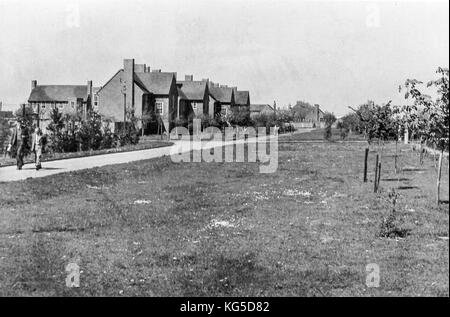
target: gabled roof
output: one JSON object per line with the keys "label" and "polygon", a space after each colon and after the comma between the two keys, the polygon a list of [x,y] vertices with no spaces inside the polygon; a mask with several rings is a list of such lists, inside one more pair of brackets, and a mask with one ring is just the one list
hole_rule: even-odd
{"label": "gabled roof", "polygon": [[223,103],[231,103],[232,96],[233,94],[233,89],[231,88],[217,87],[209,87],[209,91],[212,96],[215,100],[220,102]]}
{"label": "gabled roof", "polygon": [[235,104],[240,105],[247,105],[247,104],[249,100],[249,91],[235,91],[234,97],[235,99]]}
{"label": "gabled roof", "polygon": [[178,97],[182,100],[190,100],[184,93],[180,86],[177,85]]}
{"label": "gabled roof", "polygon": [[174,78],[174,73],[168,72],[148,72],[144,73],[140,72],[141,73],[135,73],[135,82],[140,86],[142,85],[147,91],[156,95],[169,95],[171,86]]}
{"label": "gabled roof", "polygon": [[74,98],[86,100],[87,98],[87,85],[37,85],[32,91],[28,100],[30,102],[58,102],[56,101],[66,102],[70,98]]}
{"label": "gabled roof", "polygon": [[[207,86],[207,82],[205,81],[177,81],[177,84],[181,84],[181,87],[178,89],[180,98],[182,99],[191,100],[203,100]],[[181,95],[180,93],[181,90]]]}
{"label": "gabled roof", "polygon": [[250,111],[253,112],[273,111],[274,109],[268,104],[251,104],[250,107]]}

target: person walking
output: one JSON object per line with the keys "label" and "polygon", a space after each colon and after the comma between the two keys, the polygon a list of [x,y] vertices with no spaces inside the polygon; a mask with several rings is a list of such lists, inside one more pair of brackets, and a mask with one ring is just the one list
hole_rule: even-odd
{"label": "person walking", "polygon": [[35,131],[35,132],[32,137],[32,142],[31,151],[35,153],[35,162],[36,170],[38,170],[42,168],[41,163],[41,158],[43,150],[44,144],[44,137],[40,128],[36,126]]}
{"label": "person walking", "polygon": [[[16,155],[15,156],[17,164],[17,169],[21,171],[23,164],[24,166],[23,158],[28,148],[28,132],[27,128],[23,125],[21,121],[16,121],[16,125],[13,129],[9,144],[8,146],[9,152],[13,151],[12,156]],[[14,152],[12,149],[14,146]]]}

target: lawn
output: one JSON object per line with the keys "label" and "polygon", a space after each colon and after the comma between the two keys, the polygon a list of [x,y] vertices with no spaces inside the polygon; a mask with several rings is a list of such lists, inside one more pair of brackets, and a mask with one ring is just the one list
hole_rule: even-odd
{"label": "lawn", "polygon": [[[362,183],[362,171],[365,143],[294,143],[279,144],[279,165],[276,174],[260,174],[256,163],[173,163],[169,157],[126,164],[103,167],[0,185],[0,296],[20,295],[33,296],[88,296],[343,296],[449,296],[449,249],[448,162],[444,163],[442,195],[447,202],[437,207],[434,201],[436,172],[432,158],[428,157],[421,167],[417,154],[405,145],[400,147],[400,166],[404,169],[397,176],[393,172],[393,144],[383,148],[381,191],[375,195],[372,182]],[[390,214],[393,207],[388,195],[393,187],[399,195],[395,208],[395,225],[407,232],[403,237],[380,237],[381,222]],[[80,270],[80,288],[67,288],[65,266],[72,262],[78,263]],[[371,262],[380,267],[380,286],[373,288],[366,287],[366,266]],[[371,151],[369,157],[369,180],[372,180],[375,153]],[[288,137],[295,141],[301,135]]]}

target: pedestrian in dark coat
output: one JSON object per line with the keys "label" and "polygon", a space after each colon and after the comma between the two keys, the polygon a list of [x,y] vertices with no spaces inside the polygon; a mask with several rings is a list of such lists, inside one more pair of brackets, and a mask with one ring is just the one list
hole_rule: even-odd
{"label": "pedestrian in dark coat", "polygon": [[13,129],[8,148],[12,153],[13,156],[15,156],[17,163],[17,169],[21,171],[23,164],[24,166],[23,158],[25,154],[28,149],[28,139],[29,137],[27,128],[19,121],[17,120],[16,125]]}

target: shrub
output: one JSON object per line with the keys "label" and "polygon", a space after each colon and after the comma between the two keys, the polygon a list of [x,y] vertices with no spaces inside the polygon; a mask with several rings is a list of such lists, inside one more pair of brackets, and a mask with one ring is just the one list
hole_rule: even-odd
{"label": "shrub", "polygon": [[94,111],[90,111],[88,115],[88,119],[81,122],[79,130],[77,131],[77,135],[80,145],[81,150],[85,151],[88,150],[97,150],[101,148],[103,138],[104,134],[102,127],[102,123],[100,115]]}
{"label": "shrub", "polygon": [[0,118],[0,153],[2,153],[9,141],[9,136],[10,130],[8,122],[5,120]]}
{"label": "shrub", "polygon": [[336,120],[336,118],[334,114],[327,112],[326,112],[323,117],[326,127],[325,125],[324,138],[329,141],[330,141],[332,137],[332,130],[331,128],[333,124]]}
{"label": "shrub", "polygon": [[402,237],[402,238],[408,235],[410,231],[409,229],[401,228],[399,222],[396,217],[396,206],[397,200],[399,196],[397,192],[393,188],[389,195],[389,199],[391,203],[391,208],[390,212],[388,216],[383,218],[380,226],[380,230],[378,236],[383,237],[391,238]]}
{"label": "shrub", "polygon": [[110,124],[111,123],[107,122],[106,126],[103,127],[103,137],[101,141],[100,148],[103,149],[107,149],[117,147],[118,143],[118,139],[116,135],[111,131]]}

